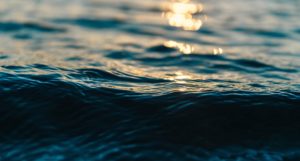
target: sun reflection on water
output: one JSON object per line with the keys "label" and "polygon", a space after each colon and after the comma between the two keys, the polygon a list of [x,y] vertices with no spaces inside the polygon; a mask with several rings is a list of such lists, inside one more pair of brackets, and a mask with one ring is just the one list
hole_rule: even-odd
{"label": "sun reflection on water", "polygon": [[188,83],[185,81],[190,80],[192,79],[192,76],[186,73],[183,73],[182,71],[178,71],[176,72],[169,77],[168,79],[177,82],[175,83],[183,84]]}
{"label": "sun reflection on water", "polygon": [[164,47],[165,46],[169,48],[177,48],[181,53],[189,55],[187,54],[189,54],[193,53],[195,49],[192,45],[184,43],[176,42],[177,41],[173,41],[169,40],[171,41],[167,41],[164,43]]}
{"label": "sun reflection on water", "polygon": [[[203,4],[199,3],[193,3],[192,0],[169,0],[168,2],[164,3],[163,2],[162,9],[163,9],[162,16],[167,19],[168,22],[170,26],[180,28],[184,30],[185,31],[195,31],[200,30],[203,25],[204,22],[207,18],[207,16],[202,14],[204,9],[204,8]],[[169,40],[163,43],[165,47],[177,49],[180,53],[187,55],[191,54],[200,53],[206,52],[215,55],[219,55],[224,53],[223,49],[218,47],[209,50],[202,48],[201,49],[196,47],[196,46],[189,43],[176,41],[174,40]],[[203,15],[203,19],[199,18],[199,15]]]}
{"label": "sun reflection on water", "polygon": [[202,4],[195,4],[190,2],[190,0],[174,0],[172,1],[164,4],[163,7],[165,11],[165,12],[162,13],[163,17],[167,18],[170,26],[182,28],[182,29],[190,31],[194,31],[199,30],[202,26],[203,23],[201,19],[195,18],[195,15],[202,12],[203,8]]}
{"label": "sun reflection on water", "polygon": [[215,48],[214,47],[213,52],[214,55],[223,54],[223,49],[221,48]]}

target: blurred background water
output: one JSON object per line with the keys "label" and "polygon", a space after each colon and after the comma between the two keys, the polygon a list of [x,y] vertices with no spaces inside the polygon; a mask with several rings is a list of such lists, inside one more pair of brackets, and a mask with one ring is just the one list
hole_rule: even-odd
{"label": "blurred background water", "polygon": [[200,1],[194,0],[120,0],[116,1],[104,0],[28,0],[24,1],[10,0],[1,0],[0,6],[0,160],[56,161],[65,160],[103,160],[107,161],[128,160],[159,160],[252,161],[295,161],[300,159],[300,35],[300,1],[296,0],[204,0]]}

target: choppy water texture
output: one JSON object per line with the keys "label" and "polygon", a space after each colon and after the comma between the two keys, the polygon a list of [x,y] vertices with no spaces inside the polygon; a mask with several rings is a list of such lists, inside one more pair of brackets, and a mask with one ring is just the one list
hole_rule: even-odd
{"label": "choppy water texture", "polygon": [[115,161],[124,160],[208,161],[296,161],[300,159],[300,10],[300,1],[296,0],[209,0],[184,2],[144,0],[25,0],[1,0],[0,11],[0,160],[30,161],[95,160]]}

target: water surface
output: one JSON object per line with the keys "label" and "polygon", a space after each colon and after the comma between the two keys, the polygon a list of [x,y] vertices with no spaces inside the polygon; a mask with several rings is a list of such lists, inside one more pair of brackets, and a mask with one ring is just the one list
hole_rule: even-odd
{"label": "water surface", "polygon": [[10,0],[2,0],[0,6],[0,160],[58,161],[63,160],[103,160],[107,161],[126,160],[164,160],[255,161],[286,161],[299,160],[300,156],[300,32],[300,0],[251,0],[194,1],[122,0],[115,1],[103,0],[28,0],[24,1]]}

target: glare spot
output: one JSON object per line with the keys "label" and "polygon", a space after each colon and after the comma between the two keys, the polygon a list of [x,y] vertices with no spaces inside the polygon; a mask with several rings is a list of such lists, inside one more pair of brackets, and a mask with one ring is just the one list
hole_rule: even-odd
{"label": "glare spot", "polygon": [[173,74],[172,75],[169,79],[170,80],[177,82],[176,83],[184,84],[188,83],[185,81],[193,79],[191,78],[193,77],[189,75],[180,71],[178,71]]}
{"label": "glare spot", "polygon": [[191,4],[189,0],[178,0],[174,2],[166,3],[163,7],[165,11],[165,12],[162,13],[163,17],[167,18],[170,26],[182,28],[182,29],[190,31],[194,31],[198,30],[202,27],[203,23],[201,19],[194,18],[196,13],[197,14],[203,11],[203,5],[201,4],[196,4],[192,3]]}
{"label": "glare spot", "polygon": [[[167,19],[170,26],[177,27],[187,31],[195,31],[199,30],[202,26],[204,22],[208,20],[208,18],[206,15],[202,15],[202,19],[201,19],[197,16],[202,13],[204,9],[204,6],[200,3],[194,3],[190,0],[169,0],[169,2],[163,4],[163,10],[162,16]],[[201,54],[201,53],[217,55],[223,54],[223,49],[218,47],[213,48],[201,47],[199,47],[196,43],[192,44],[188,42],[181,42],[173,40],[169,40],[164,43],[164,46],[171,48],[177,49],[180,53],[188,55],[191,54]]]}
{"label": "glare spot", "polygon": [[223,54],[223,49],[221,48],[214,48],[213,50],[213,54],[216,55]]}
{"label": "glare spot", "polygon": [[165,46],[169,48],[174,48],[178,49],[181,53],[186,54],[192,54],[194,51],[195,50],[193,46],[185,43],[181,43],[174,41],[168,41],[164,43],[164,47]]}

